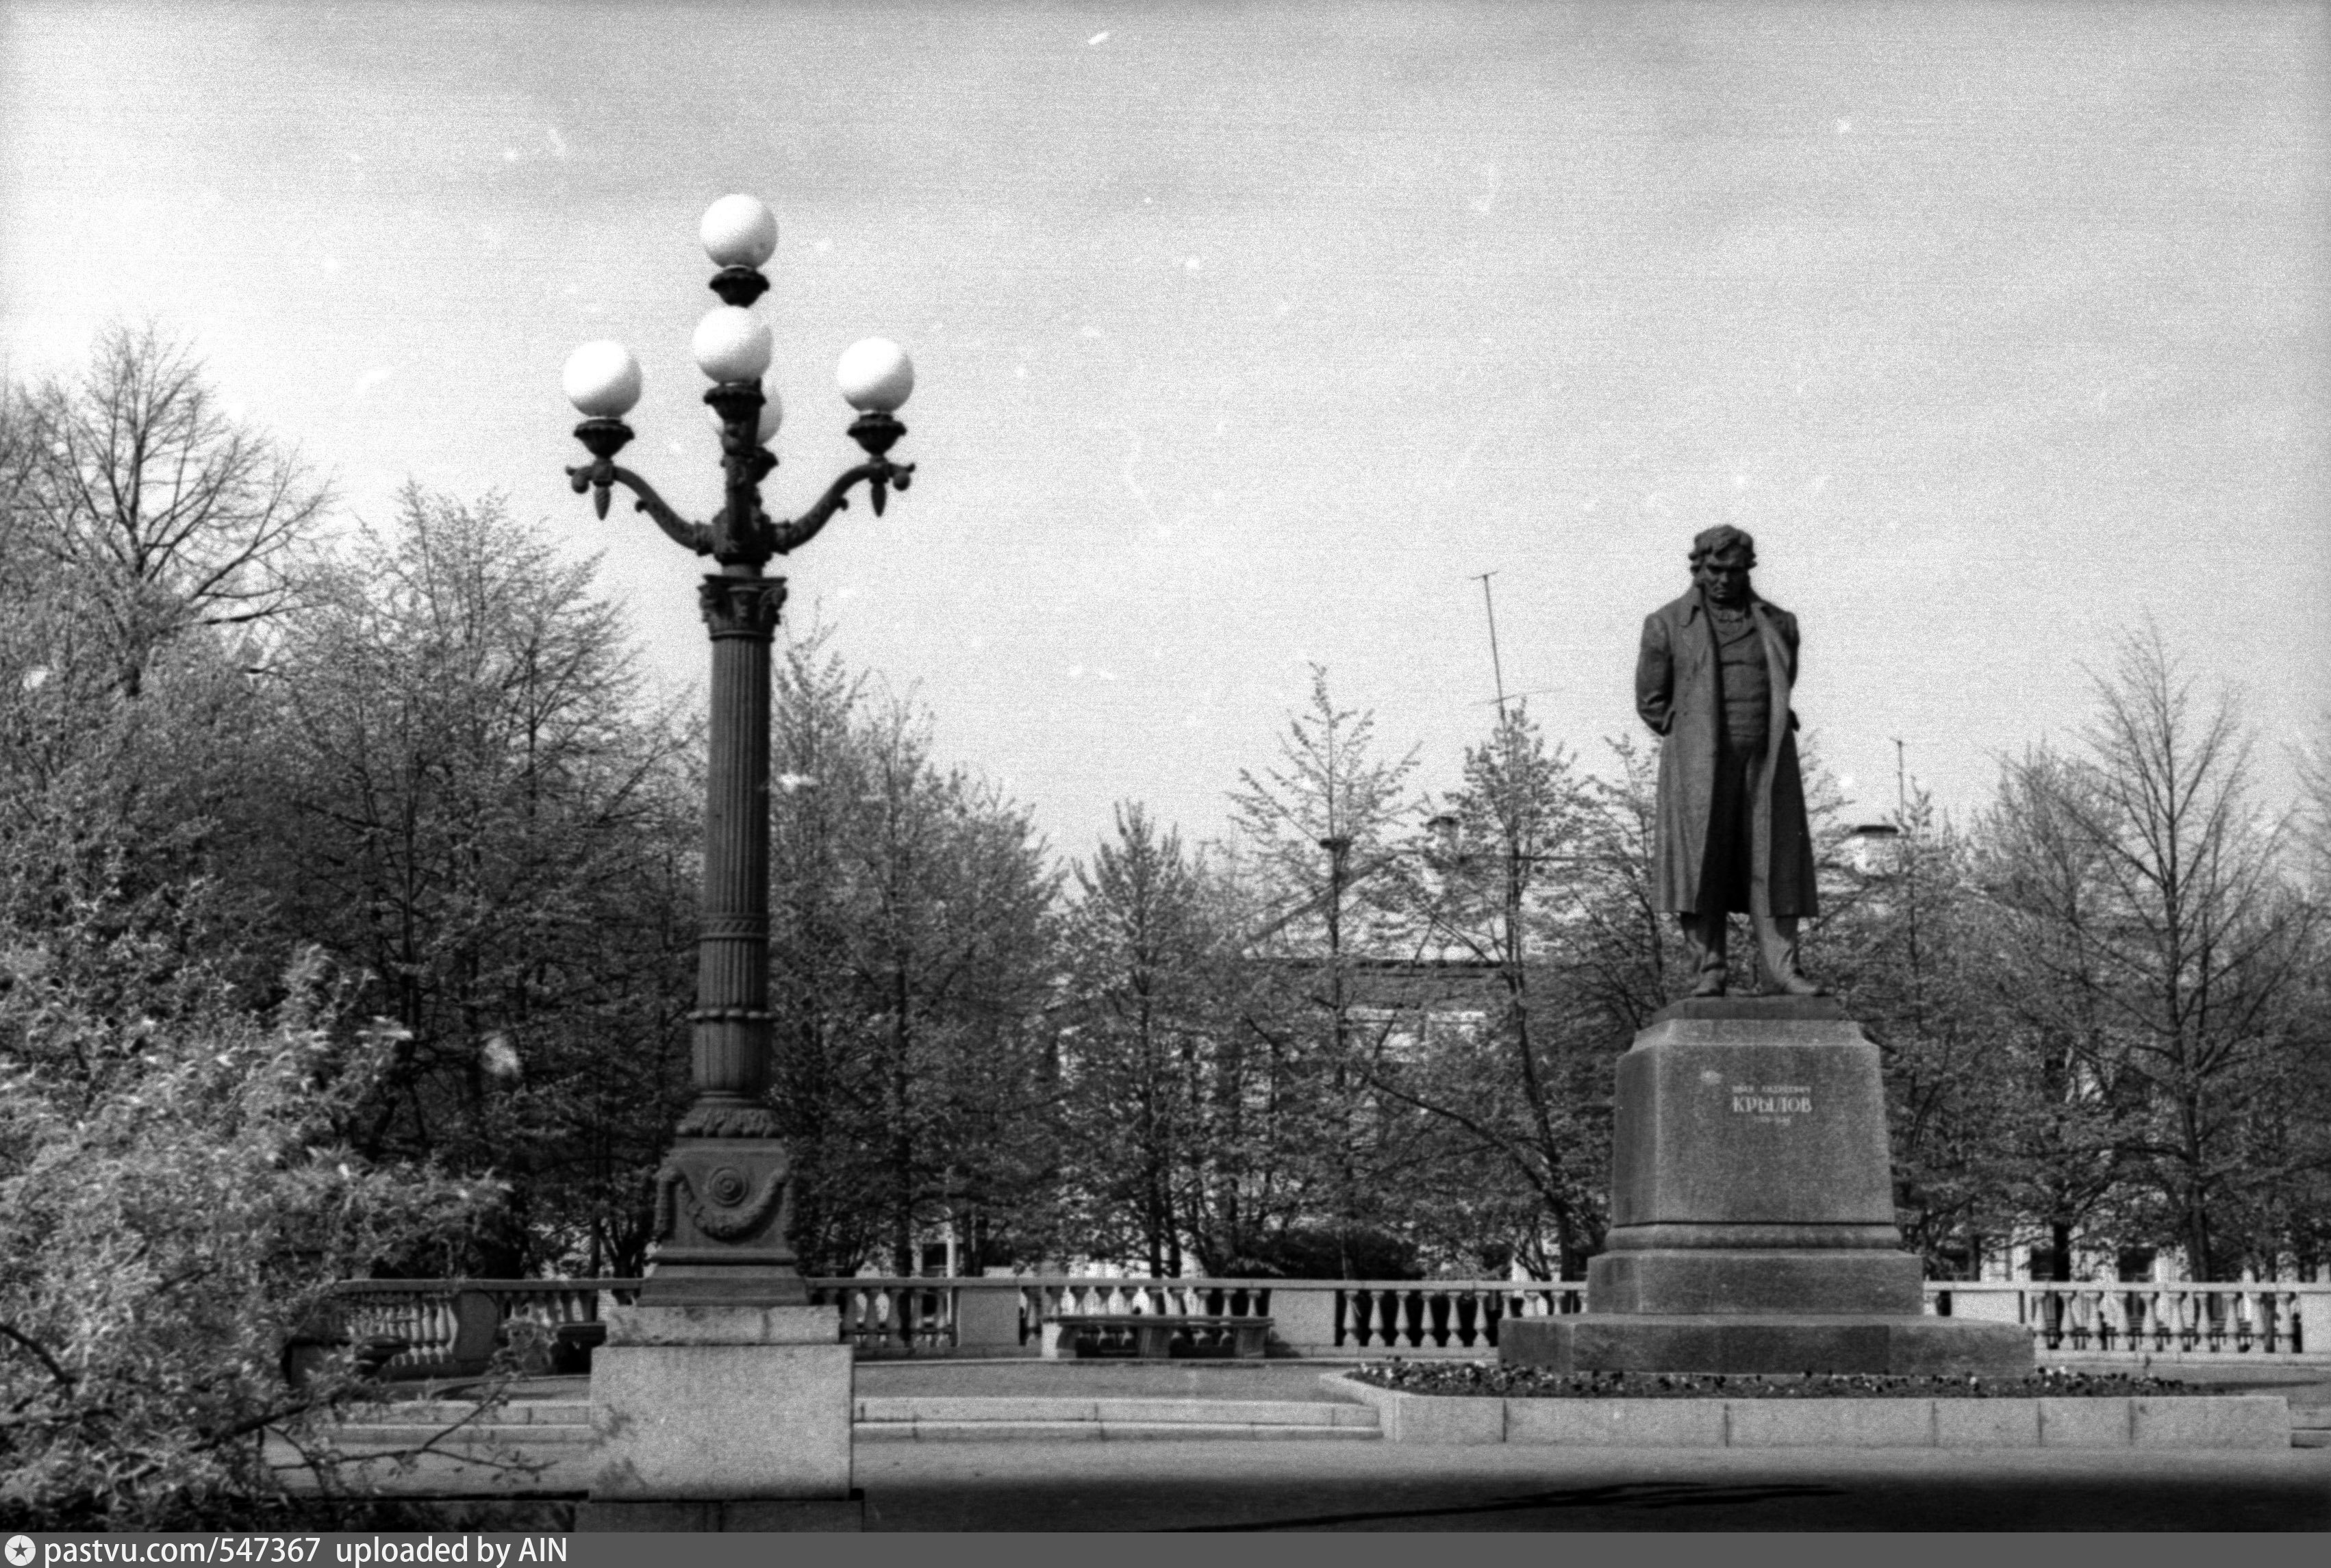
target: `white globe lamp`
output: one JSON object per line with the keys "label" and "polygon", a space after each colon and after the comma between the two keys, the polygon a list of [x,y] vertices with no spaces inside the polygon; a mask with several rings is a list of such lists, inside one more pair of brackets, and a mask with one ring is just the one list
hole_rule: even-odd
{"label": "white globe lamp", "polygon": [[722,267],[758,268],[774,253],[778,235],[776,221],[769,208],[756,197],[737,193],[723,197],[708,207],[700,222],[699,237],[709,258]]}
{"label": "white globe lamp", "polygon": [[837,382],[845,401],[862,413],[893,413],[906,402],[915,384],[911,358],[894,341],[871,337],[853,345],[842,355],[837,368]]}
{"label": "white globe lamp", "polygon": [[768,368],[773,354],[773,338],[769,327],[744,308],[722,305],[707,313],[694,331],[691,346],[694,357],[704,374],[717,384],[756,382]]}
{"label": "white globe lamp", "polygon": [[642,390],[642,375],[635,359],[624,347],[609,339],[583,344],[571,354],[563,371],[563,390],[572,404],[588,418],[620,418],[637,404]]}

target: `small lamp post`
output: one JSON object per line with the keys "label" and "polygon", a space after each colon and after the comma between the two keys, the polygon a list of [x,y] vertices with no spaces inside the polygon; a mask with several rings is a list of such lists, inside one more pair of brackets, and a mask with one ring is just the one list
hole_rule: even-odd
{"label": "small lamp post", "polygon": [[712,645],[709,771],[697,1008],[691,1015],[693,1098],[655,1183],[655,1255],[642,1306],[799,1306],[808,1299],[790,1241],[791,1163],[764,1098],[769,1070],[768,956],[770,646],[785,594],[785,579],[763,574],[767,563],[808,543],[863,480],[880,516],[890,489],[907,490],[914,469],[887,455],[907,431],[894,415],[913,388],[912,362],[893,342],[870,337],[846,350],[837,369],[842,393],[859,415],[849,429],[869,460],[844,471],[798,519],[775,522],[762,508],[758,487],[778,463],[766,446],[783,420],[781,401],[761,384],[773,353],[770,328],[748,309],[769,286],[760,269],[776,246],[776,223],[767,206],[750,195],[727,195],[705,212],[700,238],[718,269],[709,285],[723,302],[706,314],[692,336],[694,356],[713,385],[704,396],[720,430],[726,503],[709,524],[684,520],[641,478],[614,461],[633,434],[623,420],[641,395],[641,369],[621,344],[596,341],[578,347],[565,366],[565,393],[585,418],[574,431],[593,461],[566,470],[576,493],[590,492],[601,518],[618,483],[674,542],[718,564],[699,587]]}

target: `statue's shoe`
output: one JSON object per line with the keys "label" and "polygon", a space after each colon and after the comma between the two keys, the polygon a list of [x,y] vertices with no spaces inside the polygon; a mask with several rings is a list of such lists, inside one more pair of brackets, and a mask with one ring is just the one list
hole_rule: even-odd
{"label": "statue's shoe", "polygon": [[1724,996],[1727,991],[1726,978],[1720,974],[1710,977],[1700,979],[1689,994],[1691,998],[1696,999]]}
{"label": "statue's shoe", "polygon": [[1788,996],[1823,996],[1829,994],[1828,988],[1793,970],[1765,987],[1766,994]]}

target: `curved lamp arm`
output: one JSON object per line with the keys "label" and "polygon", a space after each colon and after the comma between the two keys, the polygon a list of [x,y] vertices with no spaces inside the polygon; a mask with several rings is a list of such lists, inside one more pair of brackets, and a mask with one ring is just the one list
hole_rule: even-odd
{"label": "curved lamp arm", "polygon": [[595,505],[598,517],[606,517],[611,485],[619,481],[636,494],[635,509],[645,513],[675,542],[699,555],[709,555],[713,546],[712,530],[704,525],[690,522],[678,515],[642,477],[611,461],[604,461],[566,469],[573,489],[578,494],[595,488]]}
{"label": "curved lamp arm", "polygon": [[768,537],[771,553],[783,556],[808,542],[823,527],[834,513],[848,508],[848,490],[862,479],[870,483],[873,512],[880,517],[884,509],[889,487],[903,491],[909,488],[915,465],[892,463],[886,458],[880,457],[846,470],[832,482],[820,499],[795,519],[772,527]]}

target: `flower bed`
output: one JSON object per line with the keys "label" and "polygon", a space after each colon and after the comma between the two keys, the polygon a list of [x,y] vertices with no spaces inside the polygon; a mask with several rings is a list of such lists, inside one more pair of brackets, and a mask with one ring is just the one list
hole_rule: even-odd
{"label": "flower bed", "polygon": [[1805,1373],[1801,1377],[1681,1373],[1556,1373],[1544,1368],[1483,1362],[1412,1362],[1396,1359],[1362,1365],[1349,1375],[1364,1383],[1409,1394],[1526,1399],[2020,1399],[2083,1397],[2165,1397],[2207,1395],[2209,1388],[2156,1378],[2048,1368],[2014,1379],[1966,1377]]}

